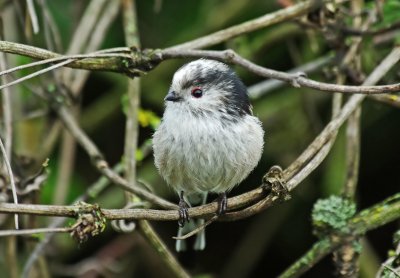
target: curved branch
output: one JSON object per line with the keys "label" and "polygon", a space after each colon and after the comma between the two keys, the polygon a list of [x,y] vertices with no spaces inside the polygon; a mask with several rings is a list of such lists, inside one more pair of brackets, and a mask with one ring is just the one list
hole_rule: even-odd
{"label": "curved branch", "polygon": [[290,20],[308,13],[319,6],[322,1],[317,1],[314,0],[310,1],[305,1],[281,10],[267,14],[263,16],[228,28],[185,43],[167,48],[167,50],[199,49],[215,45],[235,37],[281,22]]}
{"label": "curved branch", "polygon": [[[350,219],[348,223],[350,234],[358,236],[400,218],[400,194],[396,194],[369,208],[365,209]],[[0,213],[12,213],[42,215],[53,216],[75,217],[81,211],[82,205],[61,206],[51,205],[1,203],[0,206]],[[177,210],[134,209],[100,209],[106,219],[110,220],[123,219],[133,220],[138,219],[144,219],[158,221],[175,221],[179,219],[179,215]],[[215,213],[217,207],[217,203],[210,204],[189,209],[189,214],[191,211],[194,218],[203,217]],[[201,209],[203,212],[199,213]],[[209,212],[208,214],[204,213]]]}
{"label": "curved branch", "polygon": [[[104,54],[112,57],[102,58],[100,53],[96,58],[87,58],[77,61],[72,61],[66,66],[83,69],[119,72],[129,75],[136,75],[143,71],[147,71],[152,69],[160,62],[168,59],[183,58],[210,58],[238,65],[257,75],[264,77],[283,81],[289,83],[295,87],[305,87],[317,90],[335,93],[354,94],[365,94],[369,95],[378,94],[392,93],[400,91],[400,83],[377,86],[361,86],[339,85],[316,81],[308,78],[302,73],[288,73],[266,68],[258,65],[242,57],[231,50],[218,51],[206,50],[199,50],[167,49],[163,50],[144,50],[143,52],[133,51],[131,56],[127,56],[126,53],[114,53]],[[9,44],[15,45],[15,48],[11,47],[15,53],[35,58],[50,59],[44,63],[62,60],[67,60],[70,56],[64,56],[42,49],[30,46],[8,42],[0,41],[0,51],[9,52]],[[85,55],[73,55],[72,59],[80,57],[85,57]],[[11,69],[1,73],[0,75],[15,71]],[[95,53],[86,55],[86,57],[96,57]],[[28,67],[30,65],[25,65],[20,68]],[[38,65],[35,61],[32,65]]]}
{"label": "curved branch", "polygon": [[[126,58],[115,57],[111,57],[103,58],[99,57],[97,58],[90,58],[80,61],[71,62],[68,66],[74,68],[90,70],[99,70],[126,73],[127,69],[126,64]],[[22,44],[6,41],[0,41],[0,51],[8,53],[21,55],[41,60],[47,59],[62,58],[65,60],[69,57],[51,51],[40,48]]]}
{"label": "curved branch", "polygon": [[288,268],[278,277],[282,278],[297,277],[305,272],[327,255],[331,253],[342,244],[348,241],[349,237],[359,236],[363,235],[367,232],[395,220],[400,218],[400,193],[386,199],[380,203],[372,207],[362,211],[348,221],[349,232],[346,234],[335,234],[335,231],[323,238],[318,242],[298,260]]}
{"label": "curved branch", "polygon": [[356,94],[378,94],[398,92],[400,91],[400,83],[378,86],[357,86],[332,84],[313,80],[306,77],[304,73],[288,73],[266,68],[258,65],[242,57],[232,50],[217,51],[195,50],[170,50],[166,49],[166,50],[161,51],[162,59],[175,58],[210,58],[238,65],[251,72],[262,77],[280,80],[289,83],[295,87],[305,87],[317,90],[335,93]]}
{"label": "curved branch", "polygon": [[72,115],[65,106],[60,106],[55,109],[63,123],[75,138],[78,142],[86,151],[90,157],[94,165],[97,169],[99,171],[111,181],[117,185],[121,187],[128,192],[134,193],[140,197],[149,201],[152,203],[164,208],[171,209],[175,209],[178,207],[176,205],[161,198],[143,189],[136,185],[130,184],[127,180],[123,178],[110,168],[107,162],[103,157],[101,153],[97,147],[84,132],[79,126],[75,119],[72,116]]}
{"label": "curved branch", "polygon": [[[349,100],[315,140],[310,145],[284,172],[283,180],[290,192],[323,161],[325,155],[318,155],[323,149],[324,144],[327,142],[331,135],[337,131],[344,122],[358,106],[366,96],[364,95],[354,95]],[[110,168],[95,145],[83,131],[65,106],[60,106],[56,110],[60,118],[64,123],[68,129],[86,151],[97,169],[113,182],[129,192],[136,194],[140,197],[160,206],[169,209],[176,209],[177,206],[135,185],[131,184],[113,171]],[[239,212],[231,212],[221,217],[221,220],[235,220],[255,214],[265,209],[270,206],[279,199],[279,196],[271,195],[265,197],[264,188],[260,187],[253,190],[235,197],[228,199],[228,206],[230,210],[239,208],[248,207],[244,210]],[[375,84],[400,58],[400,47],[396,47],[381,63],[367,79],[364,84]],[[178,220],[178,215],[177,211],[152,211],[147,215],[142,214],[141,219],[158,220]],[[209,216],[215,212],[217,208],[217,203],[216,202],[198,207],[190,208],[188,213],[193,217],[202,217]],[[122,214],[120,217],[125,218]]]}

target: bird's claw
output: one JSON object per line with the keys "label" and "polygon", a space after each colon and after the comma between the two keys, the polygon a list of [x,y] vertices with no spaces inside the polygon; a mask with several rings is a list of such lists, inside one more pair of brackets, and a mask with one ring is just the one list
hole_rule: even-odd
{"label": "bird's claw", "polygon": [[217,214],[219,215],[223,215],[227,210],[227,196],[225,192],[223,193],[221,193],[218,198],[218,205]]}
{"label": "bird's claw", "polygon": [[188,210],[189,206],[186,202],[183,197],[183,190],[180,195],[179,204],[179,208],[178,210],[179,214],[179,218],[178,223],[179,227],[183,227],[185,224],[185,223],[190,221]]}

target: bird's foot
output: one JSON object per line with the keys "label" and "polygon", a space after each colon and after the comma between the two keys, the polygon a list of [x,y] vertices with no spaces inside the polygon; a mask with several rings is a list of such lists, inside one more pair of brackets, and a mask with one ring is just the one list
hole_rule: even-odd
{"label": "bird's foot", "polygon": [[185,192],[181,191],[179,201],[179,208],[178,210],[179,214],[179,218],[178,223],[179,227],[183,227],[185,224],[185,223],[190,221],[189,216],[188,210],[189,206],[185,200],[184,199],[184,193]]}
{"label": "bird's foot", "polygon": [[226,192],[222,192],[224,193],[220,193],[217,202],[218,202],[218,206],[217,213],[219,215],[224,215],[227,210],[227,196]]}
{"label": "bird's foot", "polygon": [[268,194],[272,194],[276,196],[281,200],[284,201],[290,200],[291,196],[290,195],[289,190],[286,186],[286,182],[283,178],[283,171],[281,167],[276,165],[273,165],[267,173],[263,178],[263,186],[266,191]]}

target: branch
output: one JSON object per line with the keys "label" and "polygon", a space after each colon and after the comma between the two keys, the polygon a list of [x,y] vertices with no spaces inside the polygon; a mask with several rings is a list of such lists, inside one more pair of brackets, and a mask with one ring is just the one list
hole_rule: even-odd
{"label": "branch", "polygon": [[[40,257],[40,256],[49,242],[50,242],[53,237],[54,233],[47,233],[42,239],[36,246],[28,258],[23,268],[22,277],[28,277],[31,269],[34,264]],[[88,198],[96,198],[109,184],[109,180],[102,176],[97,181],[87,188],[85,193],[74,200],[73,204],[74,203],[82,202],[87,201]],[[47,228],[57,228],[65,223],[65,219],[61,218],[54,218]],[[113,169],[115,172],[119,173],[123,170],[121,164],[117,164]]]}
{"label": "branch", "polygon": [[[128,90],[126,93],[129,99],[126,114],[125,141],[124,152],[125,176],[128,182],[133,183],[137,180],[136,173],[136,156],[138,141],[138,135],[139,131],[138,124],[138,112],[140,105],[140,100],[141,86],[139,77],[128,81]],[[149,244],[157,254],[166,267],[173,273],[175,277],[186,278],[191,277],[179,263],[179,262],[169,250],[166,245],[147,220],[139,220],[138,225],[141,232]],[[123,23],[126,44],[140,47],[140,42],[137,21],[137,12],[135,0],[122,0],[121,5],[124,20]],[[139,201],[137,195],[126,192],[127,205],[135,204]]]}
{"label": "branch", "polygon": [[[349,222],[350,229],[354,235],[362,235],[368,231],[376,228],[394,220],[400,217],[400,194],[397,194],[370,208],[362,211]],[[51,205],[24,204],[2,203],[0,206],[0,213],[12,213],[48,216],[76,217],[82,206],[80,205],[61,206]],[[106,219],[111,220],[125,219],[130,220],[139,220],[143,219],[157,221],[176,221],[180,218],[177,210],[138,209],[100,209]],[[192,212],[191,217],[196,218],[214,215],[217,207],[216,203],[209,204],[189,209],[189,213]],[[235,199],[236,197],[229,199]]]}
{"label": "branch", "polygon": [[[178,58],[187,57],[209,57],[235,63],[244,67],[253,72],[265,77],[270,77],[289,82],[296,86],[303,84],[314,83],[320,84],[322,88],[327,88],[331,91],[345,91],[347,90],[366,93],[371,89],[374,93],[377,90],[392,90],[395,85],[381,86],[366,86],[362,87],[352,86],[341,86],[317,82],[306,78],[300,75],[289,74],[264,68],[254,64],[231,51],[206,51],[192,50],[184,51],[166,50],[161,52],[164,56],[164,59],[176,57]],[[176,205],[172,204],[145,190],[129,183],[111,170],[99,151],[93,143],[80,128],[65,107],[61,106],[56,109],[60,117],[66,126],[83,147],[92,159],[95,166],[98,170],[115,183],[128,191],[136,194],[142,198],[147,200],[162,207],[170,209],[175,209]],[[323,155],[319,156],[311,168],[309,163],[320,150],[329,137],[332,132],[337,130],[349,115],[358,105],[363,100],[364,96],[353,96],[341,111],[337,118],[334,119],[308,149],[284,173],[284,182],[287,182],[287,186],[289,190],[293,190],[323,159]],[[233,213],[229,213],[221,218],[227,220],[233,220],[252,215],[260,211],[273,204],[280,197],[276,196],[269,196],[265,198],[264,190],[259,188],[228,200],[229,209],[236,209],[250,205],[259,200],[259,202],[243,211]],[[213,214],[216,209],[216,204],[212,203],[207,205],[195,208],[190,208],[189,213],[194,217],[202,217]],[[170,218],[177,219],[177,212],[171,212]],[[303,169],[302,174],[292,178],[300,169]],[[382,69],[378,67],[377,73],[382,74]],[[38,52],[50,54],[45,49]],[[38,50],[28,46],[30,50]],[[389,63],[388,69],[393,65]],[[0,42],[0,46],[6,42]],[[126,51],[119,48],[118,51]],[[371,77],[371,80],[378,80]],[[392,63],[397,60],[393,59]],[[104,52],[110,52],[110,50]]]}
{"label": "branch", "polygon": [[[6,151],[3,143],[1,137],[0,140],[0,147],[1,153],[3,157],[4,161],[6,167],[5,167],[8,173],[10,181],[12,191],[13,201],[14,199],[14,204],[18,204],[17,192],[15,182],[14,177],[10,163],[9,159],[8,159]],[[19,228],[18,221],[18,214],[15,214],[15,228],[17,229]]]}
{"label": "branch", "polygon": [[[340,235],[336,234],[334,235],[343,239],[349,236],[362,236],[367,232],[400,218],[400,194],[396,194],[381,202],[360,212],[348,221],[349,233]],[[61,216],[76,217],[82,209],[82,205],[61,206],[47,205],[36,205],[22,204],[2,203],[0,206],[0,213],[10,213],[29,214],[53,216]],[[100,209],[105,218],[109,220],[122,219],[130,219],[128,220],[142,219],[164,221],[175,221],[179,219],[178,211],[174,210],[168,211],[164,210],[144,209]],[[343,242],[336,240],[331,242],[335,248]],[[321,258],[319,256],[317,260]]]}
{"label": "branch", "polygon": [[11,236],[15,236],[28,235],[44,233],[68,233],[70,232],[74,229],[70,227],[65,227],[57,228],[59,227],[55,228],[39,228],[31,229],[11,230],[1,230],[0,233],[0,237]]}
{"label": "branch", "polygon": [[177,51],[173,50],[165,50],[161,52],[162,54],[162,59],[175,58],[197,58],[201,57],[214,59],[238,65],[251,72],[262,77],[275,79],[290,83],[293,86],[298,88],[305,87],[317,90],[335,93],[354,94],[380,94],[400,91],[400,83],[378,86],[362,86],[340,85],[320,82],[307,78],[304,73],[298,73],[292,74],[280,71],[270,69],[257,65],[242,57],[232,50],[216,51],[192,50],[181,50]]}
{"label": "branch", "polygon": [[33,0],[26,0],[27,4],[27,6],[28,10],[32,25],[34,33],[37,34],[39,31],[39,25],[37,16],[35,10],[33,2]]}
{"label": "branch", "polygon": [[330,235],[323,238],[318,242],[297,261],[293,264],[278,277],[282,278],[297,277],[304,273],[323,258],[330,253],[337,249],[339,246],[347,241],[349,237],[360,236],[364,235],[368,231],[372,230],[400,218],[400,194],[397,194],[372,207],[362,211],[348,221],[349,232],[346,234],[335,234],[335,230]]}
{"label": "branch", "polygon": [[[112,55],[105,55],[105,57],[89,58],[82,61],[75,61],[68,64],[68,67],[81,69],[92,70],[99,70],[117,72],[123,73],[127,73],[126,61],[127,61],[126,55],[122,55],[117,53],[108,53]],[[58,58],[62,61],[69,59],[69,56],[65,56],[54,52],[32,46],[5,41],[0,41],[0,51],[8,53],[21,55],[29,57],[36,59],[43,60]],[[129,48],[124,48],[124,52],[130,52]],[[73,57],[81,55],[69,55]],[[49,63],[47,60],[45,63]],[[118,49],[121,51],[121,48]]]}
{"label": "branch", "polygon": [[[285,82],[278,80],[272,79],[270,80],[265,80],[253,85],[248,87],[248,92],[251,99],[256,99],[266,94],[271,91],[275,90],[285,85]],[[320,68],[332,63],[334,57],[330,55],[322,57],[315,60],[300,66],[292,69],[287,72],[289,74],[294,74],[299,72],[303,72],[307,74],[313,73],[321,69]]]}
{"label": "branch", "polygon": [[55,109],[63,123],[78,142],[85,150],[88,154],[91,159],[93,164],[97,169],[100,172],[105,176],[111,181],[122,188],[127,191],[135,194],[142,198],[147,200],[154,204],[158,205],[158,206],[171,209],[172,208],[177,208],[177,206],[135,185],[131,184],[126,180],[112,170],[104,159],[101,153],[97,147],[83,131],[79,126],[76,121],[71,115],[68,109],[64,106],[61,106]]}
{"label": "branch", "polygon": [[[200,50],[164,49],[166,50],[146,50],[139,53],[134,49],[131,57],[127,57],[126,54],[111,53],[110,58],[90,58],[80,61],[72,61],[68,62],[64,61],[65,65],[76,68],[94,70],[112,71],[126,74],[130,76],[139,74],[141,72],[151,70],[160,62],[168,59],[183,58],[207,58],[214,59],[238,65],[257,75],[267,78],[277,79],[288,83],[295,87],[305,87],[317,90],[335,93],[354,94],[379,94],[400,92],[400,83],[378,86],[361,86],[339,85],[316,81],[308,78],[302,73],[287,73],[266,68],[253,63],[231,50],[218,51]],[[0,41],[0,51],[10,52],[10,45],[17,46],[12,50],[19,54],[35,58],[41,55],[31,55],[36,53],[44,54],[45,59],[50,58],[59,58],[63,60],[67,60],[69,56],[64,56],[45,50],[25,45],[2,41]],[[21,52],[16,51],[23,49]]]}
{"label": "branch", "polygon": [[330,253],[334,251],[338,244],[334,245],[328,237],[327,237],[322,239],[313,245],[310,250],[309,250],[298,260],[280,275],[277,277],[282,278],[289,278],[298,277],[302,275],[314,265],[323,258]]}
{"label": "branch", "polygon": [[[283,179],[282,181],[289,192],[293,190],[303,180],[322,162],[330,148],[330,144],[334,143],[329,139],[335,135],[337,131],[344,122],[359,105],[365,97],[365,95],[353,95],[340,111],[306,149],[283,173]],[[388,55],[375,69],[368,78],[364,82],[365,85],[374,84],[378,82],[386,73],[393,66],[400,60],[400,47],[396,47]],[[238,212],[234,212],[228,213],[222,217],[222,219],[229,220],[236,220],[253,215],[271,206],[276,201],[280,198],[276,196],[270,195],[256,203]]]}
{"label": "branch", "polygon": [[[350,116],[347,122],[346,133],[346,179],[343,186],[342,195],[347,199],[355,203],[355,197],[359,174],[360,142],[360,119],[362,108],[360,105]],[[354,278],[359,276],[359,258],[360,252],[354,247],[358,244],[361,245],[360,239],[349,236],[342,246],[333,253],[333,261],[335,265],[337,276],[343,278]],[[361,38],[356,38],[352,40],[352,44],[347,53],[345,58],[339,68],[351,68],[351,70],[357,72],[360,76],[361,68],[361,55],[360,50]],[[360,27],[366,31],[374,21],[376,14],[371,12],[363,24],[361,16],[354,17],[353,22],[353,26]],[[363,5],[363,0],[356,0],[351,2],[351,9],[354,14],[361,14]]]}
{"label": "branch", "polygon": [[203,48],[215,45],[235,37],[281,22],[287,21],[306,14],[319,6],[322,1],[316,1],[312,0],[298,3],[287,8],[279,10],[275,12],[267,14],[263,16],[231,27],[197,39],[181,44],[166,49],[168,50],[173,50],[196,49]]}
{"label": "branch", "polygon": [[[356,95],[351,97],[340,112],[326,127],[295,162],[294,162],[285,170],[282,183],[287,183],[286,186],[290,192],[292,190],[321,163],[325,156],[323,155],[316,156],[327,141],[358,106],[366,96],[363,95]],[[57,113],[68,129],[87,152],[96,168],[110,180],[124,189],[137,195],[142,198],[167,209],[177,209],[176,205],[164,200],[157,196],[141,188],[131,184],[110,169],[108,165],[95,145],[82,130],[73,118],[66,107],[62,106],[56,109]],[[230,212],[220,218],[223,220],[235,220],[250,216],[259,212],[272,205],[280,197],[272,194],[266,197],[263,188],[258,188],[241,195],[228,199],[228,206],[230,210],[253,205],[239,212]],[[400,47],[397,47],[388,55],[369,77],[364,84],[375,84],[400,58]],[[178,215],[177,211],[152,211],[149,215],[143,214],[140,219],[157,220],[178,220]],[[193,217],[203,217],[212,215],[217,210],[217,203],[213,203],[189,209],[189,214]],[[313,161],[314,155],[317,159]]]}
{"label": "branch", "polygon": [[[358,106],[362,102],[365,97],[364,95],[356,95],[351,97],[338,114],[324,129],[314,140],[306,150],[285,170],[284,175],[289,178],[293,177],[297,170],[314,156],[317,151],[324,145],[328,138],[332,136],[336,131],[350,115]],[[395,47],[375,69],[365,81],[363,84],[365,85],[369,85],[377,83],[400,59],[400,47]],[[292,185],[288,183],[289,191]]]}
{"label": "branch", "polygon": [[145,234],[146,238],[167,266],[173,272],[175,277],[186,278],[191,277],[179,263],[177,259],[174,257],[165,244],[155,232],[148,221],[140,221],[139,226],[142,232]]}

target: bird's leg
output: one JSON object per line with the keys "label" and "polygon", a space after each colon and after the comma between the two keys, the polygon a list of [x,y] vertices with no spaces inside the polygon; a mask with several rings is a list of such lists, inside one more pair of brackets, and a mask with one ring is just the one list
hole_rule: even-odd
{"label": "bird's leg", "polygon": [[185,223],[185,222],[189,222],[189,217],[188,208],[189,206],[184,199],[184,191],[182,191],[180,192],[179,201],[179,207],[178,212],[179,210],[179,216],[178,225],[181,227],[183,227]]}
{"label": "bird's leg", "polygon": [[226,212],[227,208],[227,196],[226,192],[222,192],[224,193],[220,193],[218,199],[218,208],[217,213],[218,215],[222,215]]}

